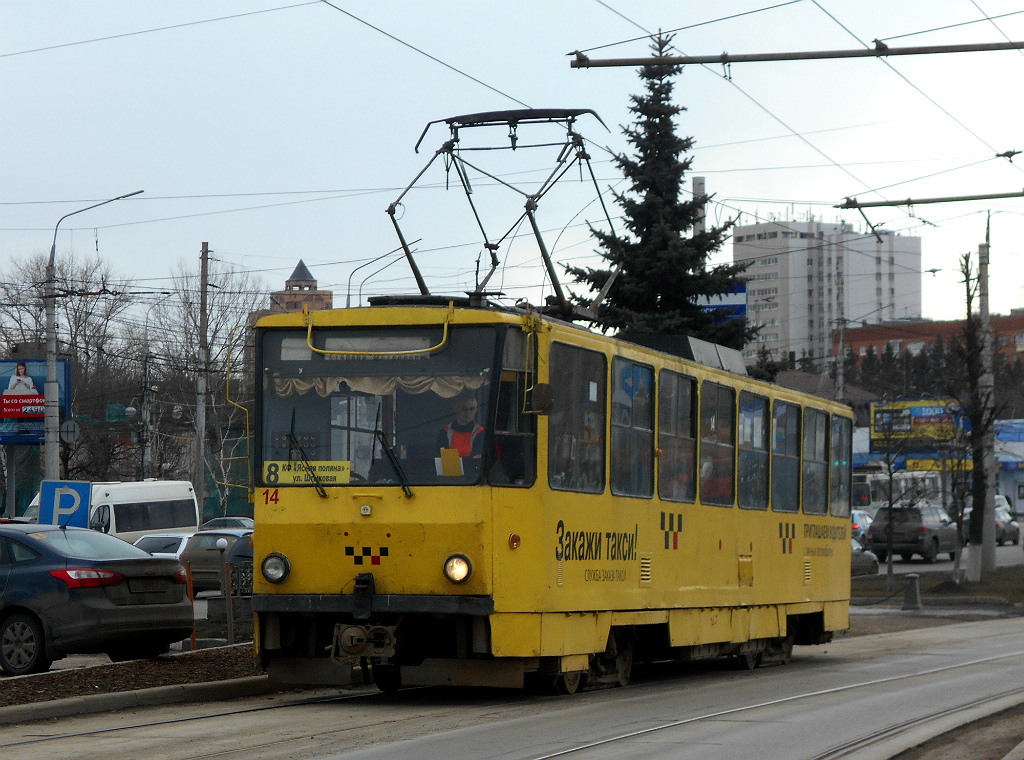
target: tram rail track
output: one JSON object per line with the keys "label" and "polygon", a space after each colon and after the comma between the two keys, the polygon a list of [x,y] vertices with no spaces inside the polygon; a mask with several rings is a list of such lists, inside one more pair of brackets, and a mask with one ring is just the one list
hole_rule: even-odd
{"label": "tram rail track", "polygon": [[[643,738],[655,733],[740,715],[781,705],[863,689],[872,689],[883,685],[1020,657],[1024,654],[1022,650],[883,678],[857,682],[828,689],[808,691],[758,703],[710,712],[598,739],[543,754],[529,756],[529,760],[552,760],[565,757],[585,757],[589,752]],[[0,743],[0,751],[34,746],[39,747],[63,741],[83,740],[92,737],[228,718],[255,713],[339,703],[388,698],[376,690],[359,693],[296,699],[269,705],[260,705],[155,721],[146,721],[92,730],[36,736]],[[947,708],[888,725],[867,735],[853,739],[813,756],[811,760],[840,760],[854,756],[861,751],[881,744],[906,731],[938,725],[958,712],[966,712],[1006,700],[1024,701],[1024,685],[977,699],[951,708]],[[247,742],[240,746],[186,755],[191,760],[248,753],[299,740],[344,733],[353,729],[343,726],[292,737],[281,737],[268,741]]]}
{"label": "tram rail track", "polygon": [[[582,754],[589,750],[635,739],[662,731],[802,700],[814,698],[916,678],[1021,656],[1024,650],[1007,654],[973,660],[911,673],[804,693],[735,708],[718,711],[649,727],[546,754],[533,756],[528,760],[548,760]],[[859,738],[815,756],[810,760],[839,760],[867,747],[878,743],[912,727],[925,725],[959,711],[963,711],[1008,697],[1019,695],[1024,699],[1024,686],[964,704],[889,726],[868,736]]]}

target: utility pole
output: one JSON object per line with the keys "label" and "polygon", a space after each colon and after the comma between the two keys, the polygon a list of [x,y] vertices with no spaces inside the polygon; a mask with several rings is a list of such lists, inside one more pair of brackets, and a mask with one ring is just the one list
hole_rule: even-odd
{"label": "utility pole", "polygon": [[204,508],[206,496],[206,461],[205,452],[207,375],[208,369],[208,321],[207,308],[209,251],[207,242],[203,242],[201,252],[199,336],[200,347],[197,386],[197,407],[195,421],[195,447],[196,451],[195,472],[195,490],[201,513]]}
{"label": "utility pole", "polygon": [[986,223],[985,243],[979,247],[979,313],[981,325],[982,369],[979,387],[986,422],[983,433],[985,484],[985,495],[982,554],[982,564],[986,573],[996,570],[995,545],[995,525],[994,507],[996,467],[994,445],[994,375],[989,300],[990,214]]}
{"label": "utility pole", "polygon": [[151,413],[149,399],[150,382],[149,365],[149,352],[148,341],[143,341],[146,343],[145,350],[143,373],[143,385],[140,404],[142,429],[141,438],[141,480],[145,480],[148,476],[150,458],[148,453],[150,438],[150,417]]}
{"label": "utility pole", "polygon": [[[706,192],[706,186],[705,177],[694,176],[692,179],[692,190],[694,200],[704,200]],[[699,208],[696,220],[693,225],[693,235],[696,236],[704,233],[705,229],[706,211],[706,206],[703,201]]]}

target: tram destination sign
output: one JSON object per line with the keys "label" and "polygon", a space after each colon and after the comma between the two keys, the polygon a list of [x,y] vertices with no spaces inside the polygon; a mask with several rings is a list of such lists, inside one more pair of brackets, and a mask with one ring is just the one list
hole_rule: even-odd
{"label": "tram destination sign", "polygon": [[270,485],[314,485],[318,482],[323,485],[345,484],[350,483],[351,463],[347,461],[285,461],[264,461],[264,482]]}

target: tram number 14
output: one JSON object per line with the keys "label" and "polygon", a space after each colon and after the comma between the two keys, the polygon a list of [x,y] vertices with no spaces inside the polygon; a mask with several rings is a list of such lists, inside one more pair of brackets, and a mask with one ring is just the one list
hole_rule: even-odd
{"label": "tram number 14", "polygon": [[279,489],[263,489],[262,494],[265,505],[272,504],[279,504]]}

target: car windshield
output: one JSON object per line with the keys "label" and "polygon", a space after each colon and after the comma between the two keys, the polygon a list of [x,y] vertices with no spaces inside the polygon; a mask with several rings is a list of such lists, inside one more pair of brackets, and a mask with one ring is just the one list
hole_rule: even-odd
{"label": "car windshield", "polygon": [[65,556],[81,559],[95,560],[140,558],[150,556],[147,552],[118,538],[91,530],[69,528],[65,530],[38,531],[28,535],[44,543],[53,550]]}
{"label": "car windshield", "polygon": [[[310,350],[306,331],[267,331],[263,340],[261,472],[266,485],[331,486],[381,484],[432,484],[476,483],[484,461],[485,442],[491,438],[494,417],[490,400],[500,332],[496,327],[452,327],[445,331],[441,325],[410,328],[379,328],[317,329],[311,334],[314,347],[327,353]],[[510,330],[506,344],[520,342],[519,352],[526,356],[522,330]]]}

